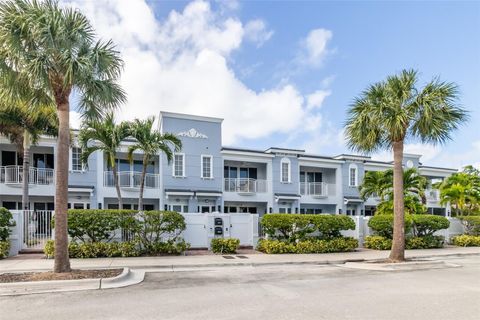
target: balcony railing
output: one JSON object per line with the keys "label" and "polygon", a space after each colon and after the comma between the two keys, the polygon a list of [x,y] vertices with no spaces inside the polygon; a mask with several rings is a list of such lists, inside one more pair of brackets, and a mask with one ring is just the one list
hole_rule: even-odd
{"label": "balcony railing", "polygon": [[324,182],[301,182],[300,185],[300,194],[302,195],[306,195],[318,197],[326,197],[334,195],[334,184],[328,184]]}
{"label": "balcony railing", "polygon": [[427,201],[433,201],[431,202],[440,201],[440,194],[439,190],[435,189],[427,189],[425,192],[426,197]]}
{"label": "balcony railing", "polygon": [[[29,184],[36,185],[50,185],[54,183],[54,169],[30,167],[28,176]],[[24,175],[22,166],[17,166],[14,165],[10,166],[0,166],[0,183],[16,185],[14,184],[22,184]]]}
{"label": "balcony railing", "polygon": [[[119,184],[121,188],[140,188],[142,173],[137,171],[122,171],[117,173]],[[145,177],[145,181],[144,188],[153,189],[158,188],[159,184],[159,175],[155,174],[147,173]],[[115,187],[113,172],[111,171],[104,171],[104,187]]]}
{"label": "balcony railing", "polygon": [[261,180],[246,178],[225,178],[224,181],[224,192],[251,193],[263,193],[267,192],[267,180]]}

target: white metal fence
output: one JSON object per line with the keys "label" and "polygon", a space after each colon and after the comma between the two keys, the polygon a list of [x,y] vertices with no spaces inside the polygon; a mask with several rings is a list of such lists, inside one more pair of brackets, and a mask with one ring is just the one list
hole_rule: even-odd
{"label": "white metal fence", "polygon": [[22,240],[23,240],[22,249],[43,249],[46,242],[53,238],[53,232],[52,223],[54,212],[47,210],[22,210],[21,214]]}
{"label": "white metal fence", "polygon": [[[29,170],[29,184],[42,185],[49,185],[54,183],[54,169],[30,167]],[[11,184],[21,184],[23,181],[23,166],[0,166],[0,183]]]}
{"label": "white metal fence", "polygon": [[267,180],[260,180],[248,178],[225,178],[224,181],[224,191],[227,192],[250,193],[263,193],[267,192]]}
{"label": "white metal fence", "polygon": [[[119,184],[121,188],[140,188],[141,183],[141,179],[142,173],[137,171],[121,171],[117,173]],[[145,177],[145,181],[144,188],[159,188],[159,175],[155,174],[147,173]],[[111,171],[104,171],[104,186],[109,187],[115,187],[113,172]]]}

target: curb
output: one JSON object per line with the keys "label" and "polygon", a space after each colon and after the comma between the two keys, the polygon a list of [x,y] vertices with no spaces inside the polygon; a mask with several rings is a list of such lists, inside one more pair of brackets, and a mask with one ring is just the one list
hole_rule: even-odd
{"label": "curb", "polygon": [[112,278],[85,279],[71,280],[34,281],[26,282],[4,283],[0,284],[0,296],[12,296],[43,293],[64,292],[74,291],[95,290],[117,288],[124,287],[140,283],[144,278],[145,272],[139,270],[135,271],[132,271],[128,268],[124,268],[121,274]]}

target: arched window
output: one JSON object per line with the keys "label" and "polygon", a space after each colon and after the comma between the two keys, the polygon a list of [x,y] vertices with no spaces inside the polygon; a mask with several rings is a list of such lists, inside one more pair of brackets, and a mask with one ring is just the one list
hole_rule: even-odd
{"label": "arched window", "polygon": [[349,186],[354,187],[358,186],[358,169],[357,165],[352,163],[349,167]]}
{"label": "arched window", "polygon": [[282,158],[281,163],[281,172],[280,181],[283,183],[290,183],[291,181],[291,163],[289,159],[287,158]]}

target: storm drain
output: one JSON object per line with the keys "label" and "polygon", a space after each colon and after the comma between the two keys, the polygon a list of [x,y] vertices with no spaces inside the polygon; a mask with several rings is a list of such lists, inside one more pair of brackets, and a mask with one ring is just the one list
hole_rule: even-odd
{"label": "storm drain", "polygon": [[236,257],[240,259],[248,259],[248,257],[247,256],[243,256],[237,255]]}
{"label": "storm drain", "polygon": [[223,258],[228,259],[235,259],[235,257],[233,256],[223,256]]}

